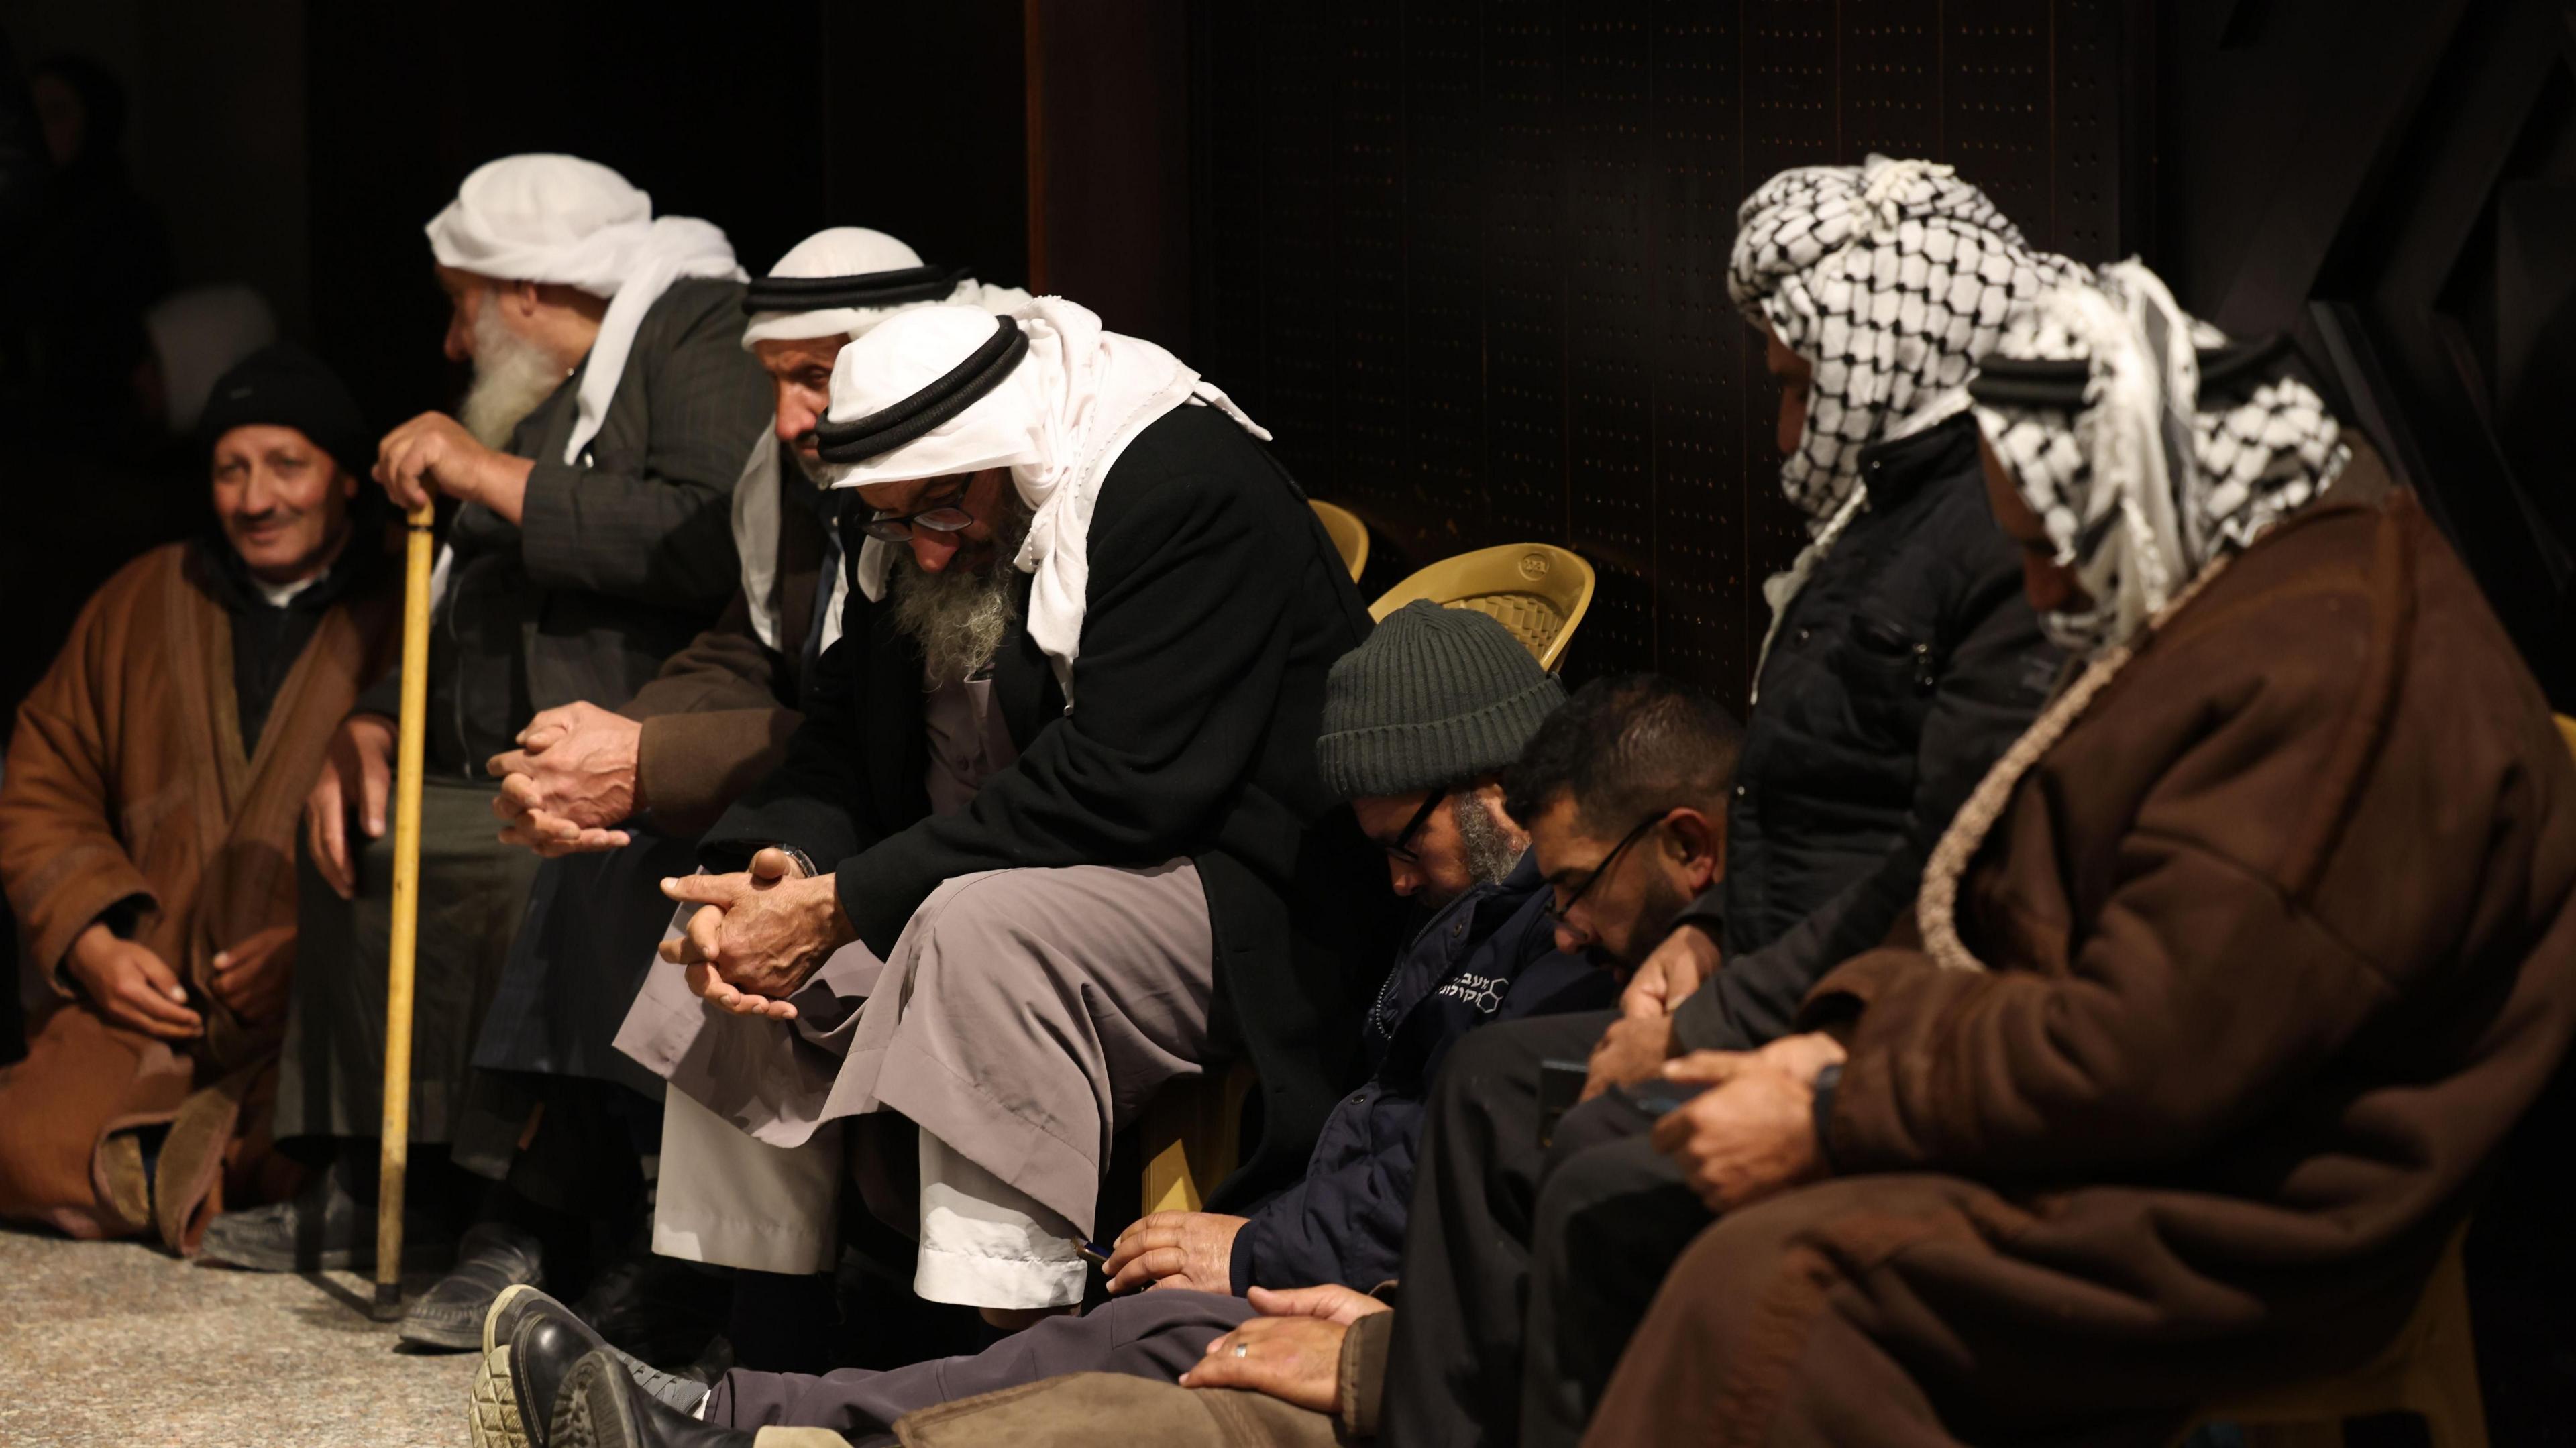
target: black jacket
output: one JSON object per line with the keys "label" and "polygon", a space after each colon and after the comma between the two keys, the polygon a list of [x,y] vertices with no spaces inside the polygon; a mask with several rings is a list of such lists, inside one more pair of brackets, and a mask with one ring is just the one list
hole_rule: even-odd
{"label": "black jacket", "polygon": [[1862,454],[1868,502],[1819,561],[1781,620],[1759,678],[1729,814],[1725,880],[1683,916],[1720,933],[1724,966],[1675,1013],[1674,1038],[1681,1049],[1748,1049],[1785,1032],[1809,986],[1834,964],[1881,943],[1915,898],[1925,860],[1960,803],[2038,710],[2061,663],[2024,598],[2019,548],[1998,529],[1986,498],[1973,419],[1963,417]]}
{"label": "black jacket", "polygon": [[1554,949],[1548,890],[1529,854],[1502,884],[1476,886],[1433,917],[1419,932],[1386,978],[1365,1025],[1365,1042],[1374,1075],[1327,1118],[1302,1180],[1252,1213],[1234,1240],[1231,1289],[1240,1296],[1256,1285],[1278,1289],[1337,1282],[1365,1292],[1398,1275],[1427,1091],[1451,1045],[1484,1023],[1609,1006],[1618,990],[1612,974]]}
{"label": "black jacket", "polygon": [[[562,461],[588,359],[515,429],[508,452],[535,460],[518,525],[474,503],[457,508],[445,531],[454,559],[432,631],[427,751],[431,770],[482,780],[484,760],[506,749],[534,711],[580,700],[615,709],[655,676],[662,662],[715,618],[739,584],[730,528],[730,495],[752,441],[772,418],[772,389],[761,369],[740,347],[742,283],[688,278],[672,285],[645,314],[601,427],[576,466]],[[356,712],[395,714],[399,704],[398,671],[361,696]]]}
{"label": "black jacket", "polygon": [[[1244,1050],[1261,1079],[1258,1143],[1221,1200],[1293,1179],[1334,1099],[1360,1074],[1357,1022],[1375,975],[1356,976],[1350,962],[1385,960],[1397,917],[1376,853],[1322,786],[1312,758],[1328,666],[1367,635],[1370,619],[1297,485],[1257,442],[1219,411],[1184,405],[1140,432],[1103,480],[1089,535],[1089,590],[1071,711],[1045,654],[1016,624],[996,656],[992,693],[1021,756],[979,788],[969,808],[943,817],[928,814],[921,656],[881,607],[851,589],[841,638],[824,657],[783,765],[730,810],[701,845],[710,869],[739,869],[752,850],[775,841],[837,866],[840,902],[865,945],[886,955],[916,908],[947,878],[995,868],[1195,861],[1208,899],[1216,943],[1216,1035]],[[845,531],[846,555],[855,562],[860,538]]]}

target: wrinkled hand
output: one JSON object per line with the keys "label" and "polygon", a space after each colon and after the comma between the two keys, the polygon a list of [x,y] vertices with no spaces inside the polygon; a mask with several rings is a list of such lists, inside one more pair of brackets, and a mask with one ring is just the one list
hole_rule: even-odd
{"label": "wrinkled hand", "polygon": [[1247,1218],[1202,1212],[1156,1212],[1135,1222],[1119,1235],[1104,1269],[1112,1295],[1144,1287],[1168,1287],[1231,1294],[1233,1243]]}
{"label": "wrinkled hand", "polygon": [[1637,1020],[1670,1014],[1718,968],[1722,960],[1717,940],[1697,924],[1685,923],[1675,927],[1638,968],[1619,999],[1622,1016]]}
{"label": "wrinkled hand", "polygon": [[642,723],[584,701],[540,711],[516,737],[520,748],[491,757],[486,771],[503,782],[491,808],[506,825],[499,838],[550,858],[622,847],[632,839],[626,831],[608,828],[635,813]]}
{"label": "wrinkled hand", "polygon": [[186,1005],[187,994],[171,967],[146,946],[117,937],[104,923],[92,923],[77,938],[64,963],[65,971],[81,985],[93,1005],[113,1024],[167,1040],[191,1039],[203,1033],[200,1015]]}
{"label": "wrinkled hand", "polygon": [[1823,1066],[1842,1059],[1842,1047],[1826,1035],[1787,1037],[1755,1053],[1696,1052],[1667,1064],[1662,1073],[1667,1080],[1710,1087],[1657,1122],[1651,1142],[1680,1165],[1691,1188],[1712,1211],[1724,1212],[1824,1176],[1824,1163],[1814,1124],[1814,1081]]}
{"label": "wrinkled hand", "polygon": [[534,463],[486,448],[452,417],[432,412],[421,414],[393,429],[381,441],[373,474],[396,505],[408,514],[429,503],[434,493],[481,504],[515,525],[521,521],[526,485]]}
{"label": "wrinkled hand", "polygon": [[[1267,1315],[1249,1321],[1211,1341],[1201,1361],[1181,1376],[1180,1384],[1193,1388],[1240,1388],[1258,1391],[1313,1411],[1332,1413],[1338,1410],[1340,1357],[1349,1326],[1360,1317],[1389,1310],[1386,1304],[1342,1286],[1325,1286],[1283,1292],[1254,1287],[1248,1297],[1253,1306]],[[1238,1344],[1246,1350],[1243,1356],[1234,1355]]]}
{"label": "wrinkled hand", "polygon": [[245,1024],[260,1024],[283,1012],[292,978],[296,930],[292,924],[266,928],[214,956],[209,992]]}
{"label": "wrinkled hand", "polygon": [[797,1010],[785,1000],[833,950],[857,937],[839,903],[836,880],[829,874],[807,879],[784,851],[772,848],[756,852],[746,873],[665,878],[661,883],[665,896],[679,903],[700,905],[679,936],[660,944],[662,959],[688,966],[688,986],[703,998],[738,1014],[793,1020]]}
{"label": "wrinkled hand", "polygon": [[304,810],[309,854],[326,883],[344,900],[353,898],[356,880],[347,830],[353,810],[368,839],[384,835],[395,739],[393,721],[380,715],[361,714],[350,717],[332,737],[320,775],[308,795]]}
{"label": "wrinkled hand", "polygon": [[1672,1055],[1672,1025],[1670,1016],[1658,1014],[1644,1017],[1625,1017],[1612,1023],[1590,1053],[1588,1075],[1579,1100],[1588,1101],[1614,1087],[1633,1085],[1655,1077]]}

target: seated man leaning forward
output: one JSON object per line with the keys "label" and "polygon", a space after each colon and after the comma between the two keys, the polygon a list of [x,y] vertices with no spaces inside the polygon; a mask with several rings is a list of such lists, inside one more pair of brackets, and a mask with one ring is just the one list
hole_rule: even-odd
{"label": "seated man leaning forward", "polygon": [[[803,1148],[837,1120],[885,1110],[917,1126],[918,1200],[895,1192],[878,1209],[919,1220],[918,1293],[1000,1315],[1078,1303],[1108,1142],[1167,1083],[1243,1055],[1260,1074],[1262,1131],[1238,1180],[1276,1185],[1301,1170],[1324,1115],[1356,1075],[1365,984],[1343,962],[1384,956],[1386,912],[1353,908],[1375,867],[1358,829],[1323,788],[1313,756],[1327,668],[1368,634],[1369,618],[1301,493],[1226,396],[1154,344],[1105,332],[1087,309],[1045,297],[1011,315],[943,305],[894,317],[840,351],[821,450],[835,483],[863,500],[849,617],[781,768],[718,822],[702,857],[736,872],[668,881],[669,896],[696,908],[664,951],[688,970],[654,973],[617,1043],[674,1086],[665,1140],[687,1119],[684,1096],[769,1147]],[[782,1201],[775,1169],[744,1173],[740,1215],[806,1241],[828,1241],[829,1195]],[[988,600],[915,645],[895,619],[957,592]]]}
{"label": "seated man leaning forward", "polygon": [[2028,588],[2052,633],[2089,664],[1975,790],[1926,866],[1915,938],[1857,956],[1818,983],[1793,1035],[1754,1053],[1684,1057],[1666,1075],[1711,1088],[1660,1122],[1656,1135],[1722,1217],[1682,1256],[1616,1371],[1587,1443],[2162,1443],[2208,1401],[2355,1366],[2388,1344],[2475,1202],[2485,1163],[2558,1067],[2576,1023],[2576,772],[2537,688],[2465,569],[2371,450],[2279,359],[2195,325],[2134,262],[2048,294],[2014,320],[1976,385],[1997,521],[2029,551]]}
{"label": "seated man leaning forward", "polygon": [[0,799],[0,876],[38,966],[63,999],[39,1024],[28,1059],[0,1073],[0,1218],[43,1222],[81,1238],[156,1233],[168,1247],[191,1253],[211,1211],[254,1203],[293,1176],[268,1148],[266,1114],[297,945],[294,836],[298,802],[359,688],[395,651],[394,587],[381,545],[350,517],[374,441],[339,378],[288,343],[257,352],[215,382],[204,415],[218,535],[145,553],[90,599],[65,650],[19,710]]}
{"label": "seated man leaning forward", "polygon": [[[1400,1247],[1424,1092],[1459,1039],[1495,1020],[1591,1008],[1614,991],[1613,976],[1555,948],[1556,898],[1545,882],[1593,861],[1566,808],[1535,840],[1501,811],[1507,780],[1559,781],[1574,799],[1625,815],[1638,795],[1669,787],[1674,763],[1709,761],[1719,796],[1740,734],[1723,712],[1656,680],[1595,684],[1551,715],[1561,691],[1499,623],[1480,614],[1420,602],[1397,612],[1331,670],[1317,757],[1324,777],[1386,854],[1392,889],[1437,908],[1397,958],[1365,1027],[1374,1078],[1335,1109],[1303,1179],[1248,1218],[1162,1213],[1123,1236],[1107,1267],[1116,1290],[1156,1282],[1081,1316],[1049,1319],[979,1355],[885,1371],[843,1370],[819,1377],[734,1370],[709,1391],[627,1365],[641,1392],[600,1388],[577,1406],[560,1391],[575,1363],[602,1342],[549,1297],[520,1291],[487,1320],[488,1355],[475,1398],[489,1405],[478,1444],[516,1444],[572,1411],[596,1434],[610,1406],[639,1425],[618,1442],[663,1443],[669,1416],[640,1402],[648,1396],[738,1431],[793,1424],[856,1436],[886,1431],[899,1417],[962,1398],[1069,1373],[1124,1373],[1168,1385],[1205,1360],[1212,1382],[1264,1388],[1326,1413],[1342,1405],[1334,1365],[1368,1365],[1352,1382],[1348,1428],[1369,1429],[1386,1322],[1346,1342],[1345,1329],[1385,1306],[1350,1289],[1387,1280]],[[1604,923],[1622,935],[1652,873],[1643,869],[1586,894],[1618,913]],[[1710,833],[1693,821],[1685,827],[1713,851]],[[1672,887],[1664,910],[1678,909],[1686,887]],[[1603,738],[1654,747],[1601,748]],[[1565,783],[1573,760],[1590,766]]]}
{"label": "seated man leaning forward", "polygon": [[[929,265],[900,240],[866,228],[833,227],[804,240],[743,293],[743,343],[774,383],[774,424],[754,441],[734,490],[732,520],[742,586],[716,621],[665,661],[653,680],[615,710],[586,699],[537,712],[510,751],[490,759],[503,838],[545,855],[474,1047],[477,1132],[457,1143],[456,1163],[501,1182],[460,1244],[456,1267],[406,1312],[405,1344],[472,1350],[491,1302],[510,1284],[545,1280],[615,1340],[639,1347],[688,1317],[673,1305],[703,1295],[704,1274],[646,1252],[621,1252],[582,1289],[575,1274],[591,1240],[629,1241],[652,1193],[650,1154],[658,1148],[664,1084],[611,1046],[655,956],[669,914],[658,881],[693,864],[697,840],[735,799],[781,761],[821,653],[839,636],[846,574],[827,512],[851,494],[825,490],[817,436],[834,360],[848,341],[905,307],[959,301],[999,312],[1029,299]],[[773,1349],[750,1325],[773,1323],[790,1335],[811,1327],[765,1303],[738,1317],[728,1336],[741,1361],[758,1361]],[[769,1265],[712,1231],[700,1234],[703,1259],[751,1269]]]}

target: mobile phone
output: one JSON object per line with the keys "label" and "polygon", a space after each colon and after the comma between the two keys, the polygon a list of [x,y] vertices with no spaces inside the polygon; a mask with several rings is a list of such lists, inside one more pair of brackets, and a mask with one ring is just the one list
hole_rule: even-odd
{"label": "mobile phone", "polygon": [[1077,1253],[1085,1261],[1097,1268],[1105,1268],[1111,1254],[1110,1249],[1098,1243],[1086,1241],[1077,1245]]}
{"label": "mobile phone", "polygon": [[1583,1087],[1589,1076],[1589,1062],[1551,1059],[1541,1061],[1538,1095],[1538,1140],[1542,1148],[1551,1144],[1555,1128],[1567,1112],[1579,1102]]}
{"label": "mobile phone", "polygon": [[1622,1089],[1629,1102],[1646,1115],[1659,1119],[1693,1099],[1707,1088],[1657,1080],[1650,1080]]}

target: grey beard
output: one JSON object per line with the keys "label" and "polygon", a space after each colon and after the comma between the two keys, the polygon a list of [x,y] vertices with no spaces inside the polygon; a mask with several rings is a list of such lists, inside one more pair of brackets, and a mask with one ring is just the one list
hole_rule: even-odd
{"label": "grey beard", "polygon": [[488,299],[475,318],[475,354],[472,381],[459,409],[459,421],[479,443],[496,450],[505,450],[517,426],[561,386],[568,372],[559,361],[534,344],[509,331]]}
{"label": "grey beard", "polygon": [[1460,838],[1463,863],[1471,879],[1482,884],[1499,884],[1509,877],[1527,847],[1524,842],[1516,841],[1478,795],[1464,792],[1452,798],[1452,816]]}
{"label": "grey beard", "polygon": [[1013,595],[1015,569],[1011,564],[1031,518],[1014,491],[1006,491],[1005,516],[997,522],[994,564],[988,572],[946,571],[934,574],[921,569],[908,546],[894,544],[895,626],[922,646],[928,681],[935,687],[975,676],[991,664],[1018,611]]}

